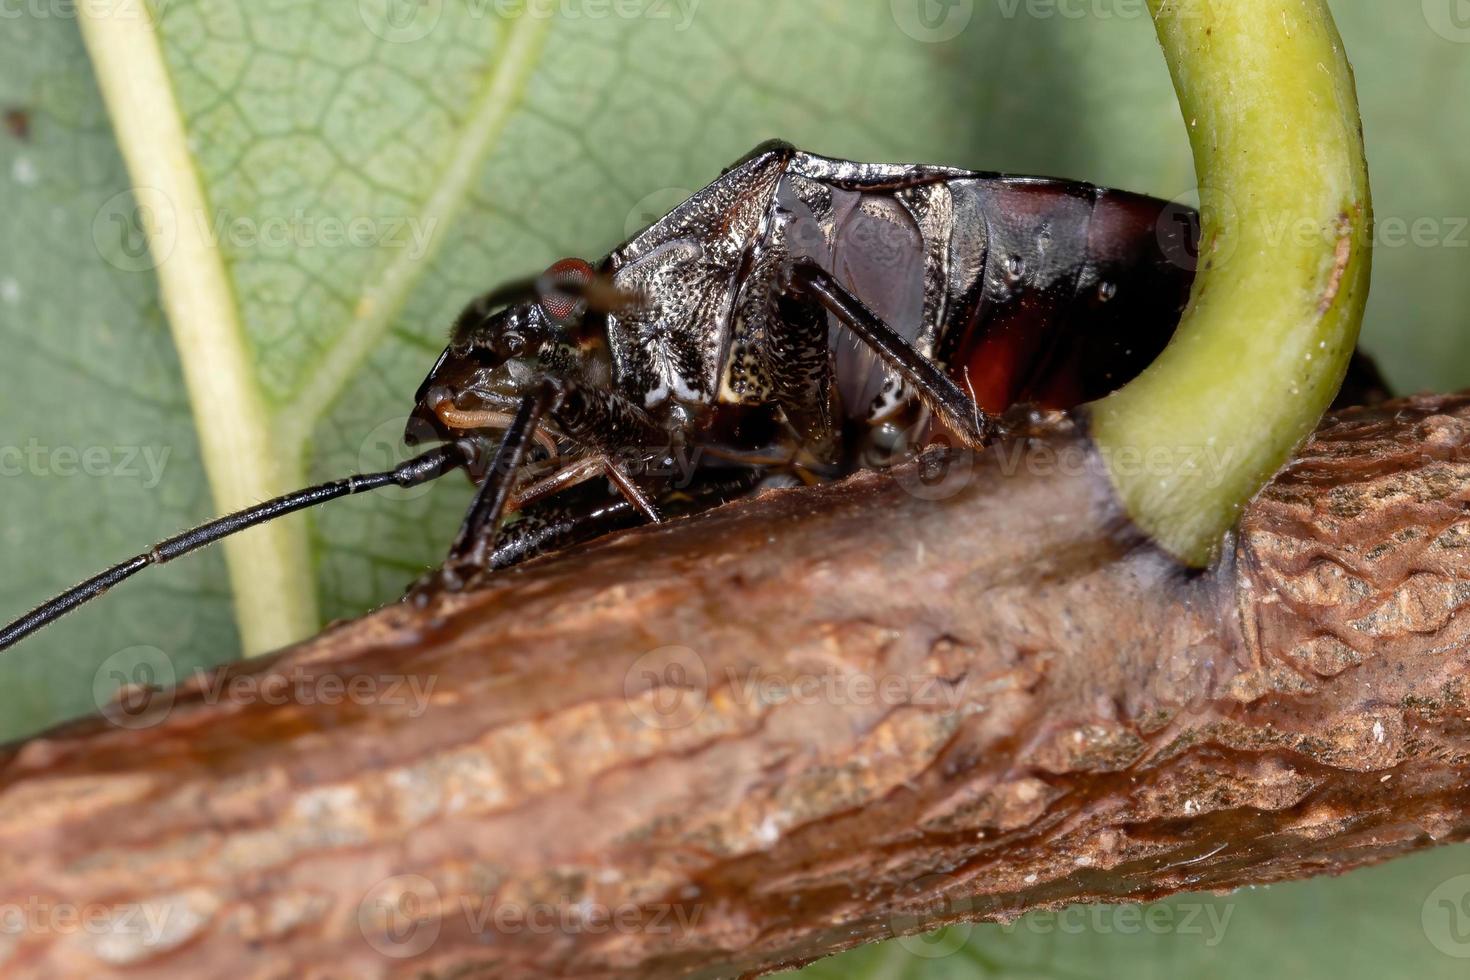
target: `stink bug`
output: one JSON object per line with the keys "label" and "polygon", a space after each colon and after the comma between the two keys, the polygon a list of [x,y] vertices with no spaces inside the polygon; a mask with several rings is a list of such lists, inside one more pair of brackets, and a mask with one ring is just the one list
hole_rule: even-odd
{"label": "stink bug", "polygon": [[699,510],[770,484],[832,480],[876,461],[891,461],[945,435],[978,449],[1001,433],[1000,413],[1019,402],[1066,408],[1103,395],[1135,375],[1164,348],[1188,299],[1196,224],[1193,212],[1161,200],[1081,183],[918,165],[873,165],[822,157],[776,141],[758,147],[698,193],[595,264],[575,258],[556,263],[538,277],[494,290],[470,303],[453,326],[450,342],[418,391],[406,441],[438,445],[388,473],[359,475],[290,494],[172,538],[60,595],[0,631],[0,650],[137,572],[282,514],[381,486],[413,486],[463,468],[480,486],[443,567],[419,584],[418,593],[463,587],[478,575],[636,523]]}

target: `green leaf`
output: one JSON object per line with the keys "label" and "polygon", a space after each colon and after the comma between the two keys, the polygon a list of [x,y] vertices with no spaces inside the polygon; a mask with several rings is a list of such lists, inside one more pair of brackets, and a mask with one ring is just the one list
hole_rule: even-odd
{"label": "green leaf", "polygon": [[[825,153],[1070,176],[1172,197],[1193,188],[1188,142],[1142,0],[838,0],[649,1],[529,0],[556,18],[515,17],[511,0],[154,0],[157,88],[130,94],[127,79],[146,72],[147,45],[135,40],[96,79],[69,4],[12,4],[0,18],[0,298],[5,373],[0,384],[0,616],[6,617],[170,533],[212,515],[221,502],[401,458],[397,442],[414,388],[438,351],[450,317],[472,293],[567,254],[596,256],[756,143],[776,134]],[[0,730],[12,737],[96,708],[123,679],[166,679],[264,645],[393,599],[414,575],[441,555],[470,491],[460,480],[421,493],[350,500],[257,537],[231,575],[219,550],[149,572],[8,653],[0,665]],[[1445,109],[1470,90],[1470,52],[1446,4],[1342,3],[1334,5],[1358,70],[1380,221],[1436,222],[1398,245],[1380,235],[1367,341],[1403,388],[1458,386],[1470,372],[1470,336],[1459,324],[1470,295],[1460,217],[1470,214],[1470,115]],[[1342,941],[1309,964],[1291,929],[1321,941],[1360,934],[1385,947],[1385,962],[1436,977],[1457,966],[1417,926],[1425,898],[1464,851],[1441,851],[1378,872],[1242,895],[1225,943],[1189,958],[1168,942],[990,929],[1007,944],[997,963],[1028,976],[1174,975],[1235,976],[1284,956],[1303,977],[1358,974]],[[183,158],[204,202],[204,214],[181,217],[214,254],[154,261],[139,228],[157,220],[124,163],[171,147],[109,120],[101,88],[123,108],[145,97],[171,102]],[[234,337],[247,389],[227,397],[185,381]],[[208,278],[211,264],[224,282],[226,307],[171,323],[181,288]],[[259,459],[219,459],[228,428],[258,411]],[[977,975],[984,962],[951,956],[933,976]],[[880,959],[889,976],[913,975],[896,959]],[[106,21],[88,26],[96,49]]]}
{"label": "green leaf", "polygon": [[1331,980],[1365,977],[1414,977],[1423,980],[1458,980],[1465,976],[1465,957],[1470,954],[1469,879],[1462,864],[1466,848],[1439,850],[1337,878],[1280,884],[1222,895],[1189,895],[1150,905],[1090,905],[1030,914],[1010,924],[958,926],[940,934],[871,946],[820,962],[799,973],[806,980],[1013,980],[1159,980],[1256,980],[1265,976]]}

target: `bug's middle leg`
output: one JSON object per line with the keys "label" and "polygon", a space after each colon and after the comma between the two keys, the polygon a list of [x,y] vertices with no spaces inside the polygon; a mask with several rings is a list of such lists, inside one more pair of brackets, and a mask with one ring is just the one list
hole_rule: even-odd
{"label": "bug's middle leg", "polygon": [[788,295],[814,300],[833,315],[875,353],[880,360],[899,375],[943,420],[958,437],[973,448],[983,448],[1001,432],[998,420],[984,412],[937,364],[925,356],[819,264],[808,259],[792,260],[782,278],[782,290]]}

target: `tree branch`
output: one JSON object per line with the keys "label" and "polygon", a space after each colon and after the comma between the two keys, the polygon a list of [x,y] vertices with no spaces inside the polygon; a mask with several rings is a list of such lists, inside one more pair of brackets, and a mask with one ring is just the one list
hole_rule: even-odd
{"label": "tree branch", "polygon": [[1093,447],[1057,418],[975,460],[949,456],[828,487],[778,492],[498,576],[482,590],[421,609],[395,605],[277,655],[192,679],[176,691],[125,690],[105,714],[13,748],[0,769],[0,907],[27,909],[24,928],[0,931],[0,961],[10,975],[281,974],[656,977],[757,974],[896,933],[1081,901],[1128,901],[1334,872],[1468,835],[1467,574],[1470,564],[1470,399],[1460,395],[1350,411],[1332,420],[1246,512],[1234,546],[1211,572],[1189,573],[1141,540],[1120,515]]}

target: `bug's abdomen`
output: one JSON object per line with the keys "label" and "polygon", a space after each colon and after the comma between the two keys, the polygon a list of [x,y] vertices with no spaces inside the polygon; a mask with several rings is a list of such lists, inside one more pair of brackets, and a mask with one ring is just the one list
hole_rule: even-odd
{"label": "bug's abdomen", "polygon": [[964,266],[960,253],[982,257],[983,267],[972,270],[965,295],[958,296],[945,319],[938,353],[957,382],[988,412],[999,413],[1015,403],[1030,402],[1053,408],[1072,407],[1115,390],[1146,367],[1167,344],[1187,302],[1194,274],[1193,249],[1198,230],[1193,211],[1171,203],[1134,194],[1063,181],[996,178],[954,183],[957,267]]}

